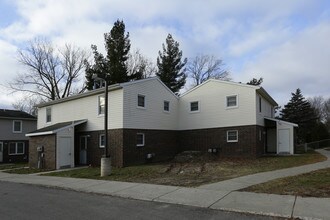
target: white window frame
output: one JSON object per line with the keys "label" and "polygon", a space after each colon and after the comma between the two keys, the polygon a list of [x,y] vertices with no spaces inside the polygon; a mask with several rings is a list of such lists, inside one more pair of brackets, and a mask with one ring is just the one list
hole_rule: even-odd
{"label": "white window frame", "polygon": [[[137,108],[145,109],[146,107],[146,99],[145,95],[139,94],[137,96]],[[139,97],[143,97],[143,103],[144,105],[143,106],[139,106]]]}
{"label": "white window frame", "polygon": [[[105,148],[105,134],[100,134],[99,137],[99,148]],[[104,137],[104,143],[102,146],[102,137]]]}
{"label": "white window frame", "polygon": [[[227,133],[227,142],[238,142],[238,130],[228,130]],[[236,140],[229,140],[229,133],[231,132],[235,132],[236,134]]]}
{"label": "white window frame", "polygon": [[[189,112],[192,113],[196,113],[200,112],[200,101],[193,101],[189,103]],[[197,103],[198,110],[197,108],[197,110],[193,110],[193,112],[191,108],[192,103]]]}
{"label": "white window frame", "polygon": [[[12,129],[13,133],[22,133],[22,128],[23,124],[22,120],[13,120],[13,131]],[[20,130],[18,131],[15,130],[15,123],[18,122],[20,123]]]}
{"label": "white window frame", "polygon": [[137,139],[138,141],[138,135],[142,135],[142,143],[138,143],[137,141],[136,145],[137,147],[141,147],[145,146],[145,134],[143,133],[137,133],[136,136],[137,134],[136,139],[137,137],[136,141]]}
{"label": "white window frame", "polygon": [[[8,147],[8,155],[24,155],[25,153],[25,144],[24,142],[9,142]],[[18,153],[18,144],[21,143],[23,146],[23,151],[22,153]],[[11,144],[15,144],[15,153],[10,153],[10,150]]]}
{"label": "white window frame", "polygon": [[[170,101],[164,100],[163,105],[163,111],[167,113],[170,112]],[[165,109],[165,103],[168,103],[168,110]]]}
{"label": "white window frame", "polygon": [[[226,95],[225,105],[227,109],[238,108],[238,95],[228,95],[227,97]],[[230,97],[235,97],[236,99],[236,105],[234,106],[228,106],[228,98],[232,98]]]}
{"label": "white window frame", "polygon": [[[46,123],[51,123],[52,121],[52,108],[50,107],[46,107]],[[50,113],[50,115],[49,113],[50,118],[49,122],[48,120],[48,109]]]}
{"label": "white window frame", "polygon": [[[101,95],[98,96],[98,97],[97,112],[98,116],[104,116],[104,113],[101,113],[100,109],[101,111],[100,99],[103,97],[105,99],[105,95],[103,94]],[[105,110],[105,100],[104,101],[104,112]]]}

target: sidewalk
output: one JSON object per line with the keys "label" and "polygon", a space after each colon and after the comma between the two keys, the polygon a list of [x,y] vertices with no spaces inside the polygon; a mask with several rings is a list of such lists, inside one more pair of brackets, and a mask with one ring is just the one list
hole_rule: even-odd
{"label": "sidewalk", "polygon": [[312,171],[313,170],[330,167],[330,151],[319,150],[320,153],[327,155],[328,160],[324,162],[292,168],[256,174],[217,183],[205,185],[198,188],[191,188],[135,183],[97,180],[46,176],[28,175],[11,174],[0,172],[0,181],[14,182],[18,183],[31,184],[73,190],[81,192],[95,193],[126,198],[177,204],[240,212],[287,217],[294,217],[312,219],[330,219],[330,198],[305,198],[287,195],[279,195],[233,191],[252,185],[273,179]]}

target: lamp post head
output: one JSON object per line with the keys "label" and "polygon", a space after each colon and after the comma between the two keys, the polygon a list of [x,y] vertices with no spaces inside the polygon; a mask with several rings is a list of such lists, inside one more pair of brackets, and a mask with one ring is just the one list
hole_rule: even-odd
{"label": "lamp post head", "polygon": [[92,76],[92,79],[96,80],[94,79],[99,79],[98,75],[94,73]]}

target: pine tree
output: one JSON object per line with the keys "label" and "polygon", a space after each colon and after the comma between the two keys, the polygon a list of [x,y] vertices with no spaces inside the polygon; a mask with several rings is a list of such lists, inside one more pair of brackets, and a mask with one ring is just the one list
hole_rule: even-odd
{"label": "pine tree", "polygon": [[178,93],[178,92],[185,84],[186,80],[186,76],[184,67],[188,61],[186,57],[182,62],[182,52],[179,48],[179,43],[173,39],[171,34],[168,34],[166,40],[166,44],[167,45],[163,44],[163,52],[159,51],[159,56],[157,59],[158,72],[156,74],[174,93]]}
{"label": "pine tree", "polygon": [[97,74],[101,79],[106,77],[109,85],[117,83],[126,82],[131,79],[128,75],[126,64],[130,47],[129,33],[127,32],[125,36],[125,25],[123,21],[117,20],[114,25],[110,32],[104,34],[105,44],[105,48],[107,53],[106,57],[97,51],[97,47],[94,45],[92,45],[92,49],[94,56],[94,64],[92,65],[85,61],[86,67],[86,85],[89,90],[93,89],[94,84],[94,80],[92,78],[92,74]]}
{"label": "pine tree", "polygon": [[283,120],[298,124],[298,139],[303,142],[307,142],[312,141],[312,133],[313,129],[315,129],[317,125],[317,117],[314,110],[311,106],[311,105],[303,96],[300,89],[298,88],[295,93],[292,93],[292,95],[291,99],[284,107],[281,111],[280,115],[282,120]]}

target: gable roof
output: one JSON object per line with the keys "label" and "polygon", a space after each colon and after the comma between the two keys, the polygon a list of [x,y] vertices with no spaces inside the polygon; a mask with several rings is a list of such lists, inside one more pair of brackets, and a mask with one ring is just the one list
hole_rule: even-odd
{"label": "gable roof", "polygon": [[16,110],[0,109],[0,118],[13,119],[22,119],[33,120],[37,120],[36,117],[33,116],[23,111]]}
{"label": "gable roof", "polygon": [[263,87],[254,85],[251,85],[243,83],[234,82],[230,81],[226,81],[217,79],[209,79],[207,80],[201,84],[187,91],[180,96],[182,97],[203,86],[208,83],[213,82],[219,83],[226,84],[243,87],[250,88],[256,90],[256,92],[266,99],[266,100],[274,106],[278,106],[277,102],[271,97]]}
{"label": "gable roof", "polygon": [[87,121],[85,118],[84,120],[80,120],[64,122],[59,123],[49,126],[45,127],[29,133],[25,135],[29,137],[31,136],[35,136],[46,135],[54,134],[60,131],[70,127],[73,127],[80,124],[87,122]]}
{"label": "gable roof", "polygon": [[[61,103],[86,97],[104,93],[104,88],[99,88],[94,90],[88,91],[84,93],[74,95],[64,98],[47,102],[37,105],[37,107],[44,107],[49,106],[55,104]],[[168,90],[171,94],[177,98],[179,97],[173,93],[158,77],[152,77],[148,78],[139,80],[121,83],[113,84],[107,87],[109,92],[116,90],[121,89],[125,87],[130,85],[139,83],[143,83],[147,81],[155,80],[157,81]]]}

